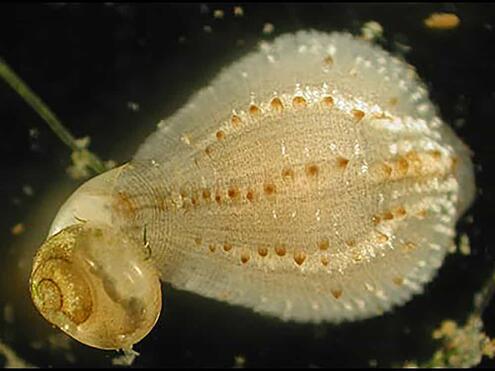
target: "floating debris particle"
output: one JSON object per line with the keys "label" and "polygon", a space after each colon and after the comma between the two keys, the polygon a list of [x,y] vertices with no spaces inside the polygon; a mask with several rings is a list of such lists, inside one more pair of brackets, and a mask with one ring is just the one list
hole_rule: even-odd
{"label": "floating debris particle", "polygon": [[28,196],[32,196],[34,195],[34,191],[33,188],[29,185],[24,185],[22,188],[23,193]]}
{"label": "floating debris particle", "polygon": [[471,251],[470,241],[468,236],[467,234],[463,234],[460,236],[459,249],[460,253],[464,255],[470,255]]}
{"label": "floating debris particle", "polygon": [[223,10],[219,9],[215,9],[213,13],[213,17],[217,19],[223,19],[225,14]]}
{"label": "floating debris particle", "polygon": [[[88,177],[92,174],[91,169],[94,159],[92,153],[86,150],[90,143],[90,137],[86,136],[75,140],[75,144],[79,149],[72,152],[71,157],[72,163],[66,170],[69,176],[74,179],[83,179]],[[113,168],[115,165],[115,161],[109,160],[103,163],[104,168],[108,170]]]}
{"label": "floating debris particle", "polygon": [[244,355],[238,355],[234,357],[234,368],[243,368],[245,365],[246,359]]}
{"label": "floating debris particle", "polygon": [[435,29],[446,30],[457,28],[460,24],[460,20],[458,16],[452,13],[432,13],[429,17],[424,20],[425,26],[431,29]]}
{"label": "floating debris particle", "polygon": [[203,31],[207,33],[211,33],[213,31],[211,26],[209,25],[204,25],[203,27]]}
{"label": "floating debris particle", "polygon": [[272,34],[275,28],[273,24],[268,22],[264,24],[262,32],[263,32],[263,34],[267,35]]}
{"label": "floating debris particle", "polygon": [[242,7],[240,6],[234,6],[233,10],[234,16],[241,17],[244,15],[244,11]]}
{"label": "floating debris particle", "polygon": [[455,322],[451,320],[446,320],[442,322],[439,328],[435,329],[432,335],[433,339],[442,340],[442,347],[434,353],[433,357],[424,367],[457,367],[461,368],[477,366],[484,355],[492,359],[495,354],[495,345],[494,340],[489,338],[483,331],[483,324],[481,318],[476,315],[472,315],[467,321],[465,326],[461,327]]}
{"label": "floating debris particle", "polygon": [[76,180],[85,178],[89,177],[91,173],[89,168],[90,164],[90,157],[88,151],[75,151],[71,153],[72,164],[66,170],[70,177]]}
{"label": "floating debris particle", "polygon": [[40,134],[39,129],[35,128],[31,128],[32,129],[29,129],[30,149],[34,152],[36,152],[40,150],[40,147],[38,141]]}
{"label": "floating debris particle", "polygon": [[178,42],[181,44],[185,43],[187,40],[186,36],[182,35],[180,37],[179,35]]}
{"label": "floating debris particle", "polygon": [[132,349],[123,349],[123,354],[113,358],[112,360],[112,364],[118,366],[131,366],[135,360],[140,354],[140,353],[136,351],[131,348]]}
{"label": "floating debris particle", "polygon": [[29,128],[29,136],[33,139],[38,139],[39,137],[39,129],[35,128],[31,128],[30,130]]}
{"label": "floating debris particle", "polygon": [[12,227],[11,230],[12,235],[17,236],[21,234],[25,231],[25,227],[23,223],[18,223]]}
{"label": "floating debris particle", "polygon": [[127,106],[130,110],[134,112],[138,112],[140,109],[140,105],[137,103],[132,101],[128,101],[130,102],[127,102]]}
{"label": "floating debris particle", "polygon": [[383,35],[383,28],[378,22],[374,21],[369,21],[364,24],[361,29],[361,38],[367,41],[374,41],[382,37]]}

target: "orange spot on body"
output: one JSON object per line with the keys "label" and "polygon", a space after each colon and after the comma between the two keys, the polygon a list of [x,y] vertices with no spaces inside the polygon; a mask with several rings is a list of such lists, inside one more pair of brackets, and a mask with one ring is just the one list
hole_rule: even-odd
{"label": "orange spot on body", "polygon": [[324,256],[321,257],[321,262],[323,266],[327,266],[329,264],[329,260],[328,257]]}
{"label": "orange spot on body", "polygon": [[323,61],[324,66],[329,67],[331,67],[332,66],[334,62],[332,56],[329,55],[325,57]]}
{"label": "orange spot on body", "polygon": [[242,124],[240,117],[234,114],[231,117],[231,125],[235,128],[236,128]]}
{"label": "orange spot on body", "polygon": [[437,160],[439,160],[442,156],[442,152],[438,150],[432,150],[429,152],[431,156]]}
{"label": "orange spot on body", "polygon": [[203,189],[202,194],[203,199],[208,200],[210,200],[211,194],[209,190],[207,189]]}
{"label": "orange spot on body", "polygon": [[253,190],[248,190],[246,194],[246,198],[251,202],[254,200],[255,195]]}
{"label": "orange spot on body", "polygon": [[265,183],[264,186],[264,191],[266,195],[270,196],[276,193],[276,188],[274,184],[272,183]]}
{"label": "orange spot on body", "polygon": [[329,241],[326,237],[325,239],[320,240],[318,244],[319,249],[323,251],[328,250],[329,246]]}
{"label": "orange spot on body", "polygon": [[337,160],[337,164],[339,168],[344,169],[346,168],[349,162],[349,160],[345,158],[341,157],[338,157]]}
{"label": "orange spot on body", "polygon": [[305,98],[300,96],[297,96],[293,98],[292,103],[295,108],[305,108],[307,105],[306,99]]}
{"label": "orange spot on body", "polygon": [[282,177],[286,179],[293,179],[294,177],[294,172],[291,168],[287,167],[283,169],[281,175],[282,173]]}
{"label": "orange spot on body", "polygon": [[316,177],[319,173],[319,166],[316,164],[309,164],[305,166],[305,171],[308,177]]}
{"label": "orange spot on body", "polygon": [[194,239],[194,241],[196,244],[197,245],[201,245],[202,241],[202,239],[198,237]]}
{"label": "orange spot on body", "polygon": [[248,262],[250,258],[250,255],[248,253],[244,252],[241,255],[241,262],[244,264]]}
{"label": "orange spot on body", "polygon": [[265,247],[258,247],[258,254],[262,257],[266,257],[268,253],[268,249]]}
{"label": "orange spot on body", "polygon": [[353,109],[351,112],[351,113],[356,121],[358,122],[362,120],[364,118],[365,114],[365,112],[361,110],[357,109]]}
{"label": "orange spot on body", "polygon": [[199,204],[199,203],[198,199],[194,196],[191,197],[191,202],[194,207],[198,206]]}
{"label": "orange spot on body", "polygon": [[388,241],[389,239],[389,238],[386,234],[379,232],[378,231],[378,235],[377,239],[379,243],[384,243]]}
{"label": "orange spot on body", "polygon": [[306,254],[301,250],[296,250],[294,254],[294,260],[298,265],[302,265],[306,258]]}
{"label": "orange spot on body", "polygon": [[218,202],[216,203],[220,205],[222,200],[221,194],[218,191],[215,196],[215,201]]}
{"label": "orange spot on body", "polygon": [[238,197],[240,193],[238,188],[233,186],[229,188],[227,193],[229,198],[233,199]]}
{"label": "orange spot on body", "polygon": [[403,277],[399,276],[397,276],[392,279],[392,280],[395,285],[400,286],[402,285],[404,281]]}
{"label": "orange spot on body", "polygon": [[256,116],[260,114],[261,113],[261,109],[256,105],[252,104],[249,108],[249,114],[252,116]]}
{"label": "orange spot on body", "polygon": [[209,244],[208,249],[209,247],[210,252],[215,252],[216,248],[216,246],[212,244]]}
{"label": "orange spot on body", "polygon": [[284,107],[282,102],[280,98],[276,97],[271,100],[270,105],[273,110],[277,112],[282,112]]}
{"label": "orange spot on body", "polygon": [[332,288],[331,293],[335,299],[339,299],[342,295],[343,292],[342,289],[333,289]]}
{"label": "orange spot on body", "polygon": [[334,100],[331,96],[327,96],[323,98],[322,103],[328,108],[332,108],[334,104]]}
{"label": "orange spot on body", "polygon": [[382,165],[382,169],[386,178],[390,177],[392,173],[392,169],[388,164],[384,163]]}
{"label": "orange spot on body", "polygon": [[216,132],[216,137],[218,141],[221,141],[225,139],[225,135],[224,131],[220,130]]}
{"label": "orange spot on body", "polygon": [[395,214],[399,217],[404,217],[407,213],[404,207],[400,206],[395,209]]}
{"label": "orange spot on body", "polygon": [[284,245],[279,245],[275,247],[275,251],[277,255],[281,257],[285,255],[286,253],[286,249]]}
{"label": "orange spot on body", "polygon": [[380,216],[376,215],[373,215],[372,218],[372,222],[374,225],[378,225],[379,224],[381,220]]}
{"label": "orange spot on body", "polygon": [[402,157],[397,160],[396,167],[397,171],[400,176],[405,176],[407,173],[409,168],[409,164],[408,160]]}
{"label": "orange spot on body", "polygon": [[223,247],[224,251],[228,252],[228,251],[232,250],[233,247],[232,244],[228,243],[224,243]]}
{"label": "orange spot on body", "polygon": [[382,216],[384,220],[391,220],[395,217],[393,215],[390,211],[386,211],[388,212],[385,212]]}

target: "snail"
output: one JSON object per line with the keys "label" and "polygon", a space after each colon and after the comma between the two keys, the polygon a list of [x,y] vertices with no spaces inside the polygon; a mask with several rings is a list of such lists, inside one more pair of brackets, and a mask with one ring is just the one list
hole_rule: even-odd
{"label": "snail", "polygon": [[345,33],[299,32],[280,36],[221,71],[210,85],[196,93],[180,111],[158,124],[158,129],[144,142],[130,162],[86,181],[61,207],[45,240],[35,257],[29,286],[35,306],[46,319],[82,343],[101,349],[129,348],[148,334],[158,319],[162,303],[160,280],[176,287],[285,320],[304,322],[343,322],[374,317],[406,302],[433,278],[455,236],[455,224],[474,200],[475,186],[470,150],[440,118],[414,68],[375,45]]}

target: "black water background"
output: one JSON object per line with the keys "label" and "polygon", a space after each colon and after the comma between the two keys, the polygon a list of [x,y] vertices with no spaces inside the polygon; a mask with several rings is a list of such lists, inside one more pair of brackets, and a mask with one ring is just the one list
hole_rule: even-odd
{"label": "black water background", "polygon": [[[183,105],[191,93],[208,82],[222,66],[251,50],[260,39],[271,39],[280,33],[305,28],[358,31],[363,22],[376,19],[385,29],[385,48],[398,52],[397,41],[412,48],[405,56],[427,83],[432,97],[444,118],[474,151],[479,195],[471,213],[473,222],[461,222],[460,230],[470,235],[473,252],[470,257],[450,256],[424,294],[406,305],[380,318],[336,327],[287,324],[258,316],[246,310],[165,288],[166,310],[153,333],[135,348],[144,354],[136,360],[135,366],[232,366],[236,355],[245,355],[247,366],[368,366],[373,359],[381,367],[411,359],[427,359],[434,349],[430,331],[444,318],[464,319],[471,305],[472,296],[494,264],[493,223],[495,212],[493,164],[495,160],[495,62],[493,53],[495,42],[495,7],[490,4],[276,4],[243,4],[244,17],[233,17],[231,4],[157,4],[144,6],[131,4],[60,4],[0,4],[0,55],[30,84],[76,135],[91,135],[93,149],[104,158],[125,162],[159,121]],[[30,209],[59,179],[75,188],[79,182],[68,180],[64,170],[70,162],[69,152],[38,117],[4,84],[0,82],[0,185],[2,270],[0,274],[0,304],[9,301],[11,296],[27,294],[27,282],[13,273],[15,269],[7,266],[19,254],[15,249],[18,237],[11,236],[10,228],[20,221],[27,221],[25,234],[31,233]],[[15,312],[28,313],[34,324],[24,324],[20,313],[14,326],[1,322],[0,338],[6,339],[29,363],[47,366],[108,366],[113,353],[96,351],[73,342],[69,345],[77,363],[69,363],[61,351],[31,349],[27,341],[52,330],[38,318],[27,299]],[[461,27],[453,31],[435,32],[424,28],[421,20],[433,11],[455,11],[462,19]],[[494,304],[485,317],[487,330],[495,337]],[[265,22],[272,22],[275,27],[274,35],[264,36],[261,31]],[[22,186],[30,184],[35,192],[32,197],[22,193]],[[212,9],[224,9],[224,19],[214,19]],[[138,102],[140,109],[136,113],[128,107],[128,102]],[[212,32],[205,32],[204,25],[212,27]]]}

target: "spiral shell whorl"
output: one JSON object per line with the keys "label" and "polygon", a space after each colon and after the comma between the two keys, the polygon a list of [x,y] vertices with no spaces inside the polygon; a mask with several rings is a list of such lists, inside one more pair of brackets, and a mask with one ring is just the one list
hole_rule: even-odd
{"label": "spiral shell whorl", "polygon": [[146,259],[145,251],[133,239],[128,239],[107,227],[95,226],[89,223],[69,226],[47,240],[35,257],[30,284],[32,298],[36,307],[46,319],[82,343],[104,349],[128,348],[143,338],[155,324],[161,309],[161,293],[159,279],[154,269]]}

